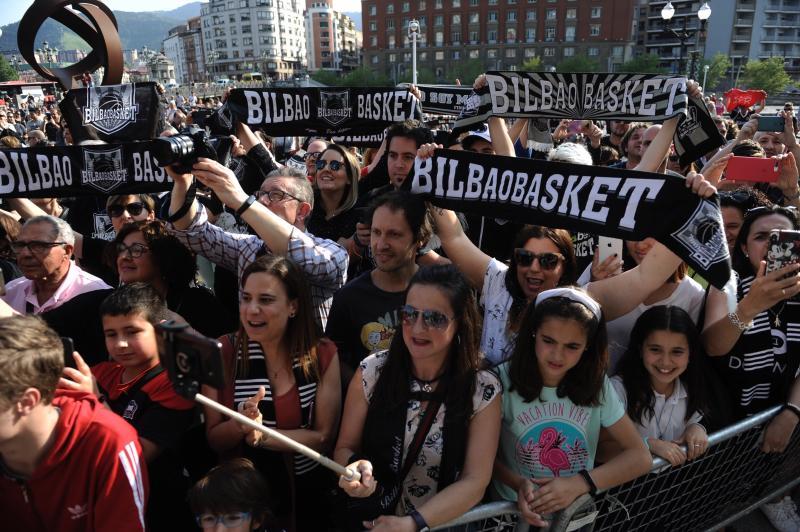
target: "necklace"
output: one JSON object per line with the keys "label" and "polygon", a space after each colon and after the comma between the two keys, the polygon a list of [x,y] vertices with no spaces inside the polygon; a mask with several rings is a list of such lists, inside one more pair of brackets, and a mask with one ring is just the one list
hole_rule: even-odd
{"label": "necklace", "polygon": [[663,437],[673,413],[677,401],[674,401],[671,406],[670,412],[667,418],[666,422],[666,426],[662,428],[661,423],[664,413],[666,409],[666,402],[670,399],[665,395],[664,404],[659,415],[656,420],[656,426],[658,433],[657,439],[661,440]]}
{"label": "necklace", "polygon": [[421,388],[424,392],[428,393],[432,392],[434,388],[432,385],[440,379],[442,375],[441,374],[434,378],[430,380],[426,380],[419,378],[415,376],[412,376],[413,379],[420,384]]}
{"label": "necklace", "polygon": [[776,328],[781,326],[780,316],[783,311],[786,304],[786,300],[784,300],[780,308],[777,312],[773,312],[771,308],[769,310],[769,314],[773,316],[773,324]]}

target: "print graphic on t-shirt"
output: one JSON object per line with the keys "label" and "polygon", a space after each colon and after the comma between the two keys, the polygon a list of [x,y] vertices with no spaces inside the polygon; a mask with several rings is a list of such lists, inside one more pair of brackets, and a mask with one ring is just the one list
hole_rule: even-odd
{"label": "print graphic on t-shirt", "polygon": [[395,332],[395,328],[386,326],[382,323],[376,322],[369,322],[364,325],[361,330],[360,337],[363,347],[370,353],[379,350],[388,349]]}
{"label": "print graphic on t-shirt", "polygon": [[571,476],[588,466],[589,454],[585,430],[590,418],[590,410],[560,401],[532,405],[530,409],[517,415],[516,421],[527,426],[521,437],[516,443],[516,460],[524,474],[531,478]]}
{"label": "print graphic on t-shirt", "polygon": [[107,214],[97,213],[93,213],[93,224],[94,230],[92,234],[92,238],[102,239],[108,241],[114,240],[115,234],[111,220]]}

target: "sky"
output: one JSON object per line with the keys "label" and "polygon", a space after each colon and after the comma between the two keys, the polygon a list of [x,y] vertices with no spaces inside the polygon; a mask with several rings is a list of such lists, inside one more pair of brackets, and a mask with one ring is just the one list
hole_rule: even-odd
{"label": "sky", "polygon": [[[184,0],[138,0],[134,3],[129,0],[105,0],[105,2],[112,10],[129,11],[144,11],[171,10],[191,2]],[[8,0],[4,0],[2,8],[0,11],[0,26],[15,22],[21,19],[24,13],[27,9],[33,3],[32,0],[20,0],[16,1]],[[334,0],[334,7],[338,10],[352,12],[361,10],[361,0]]]}

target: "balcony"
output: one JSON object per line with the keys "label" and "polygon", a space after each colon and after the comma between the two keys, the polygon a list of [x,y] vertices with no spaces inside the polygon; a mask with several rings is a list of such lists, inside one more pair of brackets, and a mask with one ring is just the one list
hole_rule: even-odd
{"label": "balcony", "polygon": [[765,43],[793,42],[800,43],[800,36],[794,35],[790,36],[766,36],[762,37],[761,42]]}
{"label": "balcony", "polygon": [[[770,20],[768,19],[764,22],[763,27],[796,27],[800,25],[800,21],[776,20]],[[750,21],[749,25],[752,25],[752,21]]]}

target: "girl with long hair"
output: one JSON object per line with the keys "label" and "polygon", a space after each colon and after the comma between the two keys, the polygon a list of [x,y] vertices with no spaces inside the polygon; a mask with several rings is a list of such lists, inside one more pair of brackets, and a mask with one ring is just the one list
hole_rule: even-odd
{"label": "girl with long hair", "polygon": [[[222,338],[228,385],[220,391],[207,389],[209,396],[267,426],[280,431],[289,437],[322,453],[329,451],[336,431],[341,401],[339,367],[335,344],[318,334],[307,280],[298,266],[289,259],[278,256],[263,256],[243,270],[241,282],[240,329],[233,340],[227,336]],[[208,409],[206,413],[206,431],[211,448],[222,454],[238,453],[251,460],[268,481],[274,495],[274,513],[280,524],[288,530],[324,530],[327,524],[327,512],[318,505],[331,479],[316,462],[293,452],[283,444]]]}
{"label": "girl with long hair", "polygon": [[363,510],[359,516],[363,521],[349,525],[352,529],[394,530],[399,526],[417,530],[442,524],[462,514],[481,500],[491,477],[492,461],[498,443],[500,415],[500,386],[494,374],[480,370],[479,323],[472,289],[454,266],[422,267],[411,280],[402,310],[402,334],[395,334],[388,350],[371,355],[362,362],[349,386],[340,433],[334,456],[337,462],[358,470],[361,475],[360,481],[349,482],[340,477],[339,484],[351,498],[371,497],[375,504]]}

